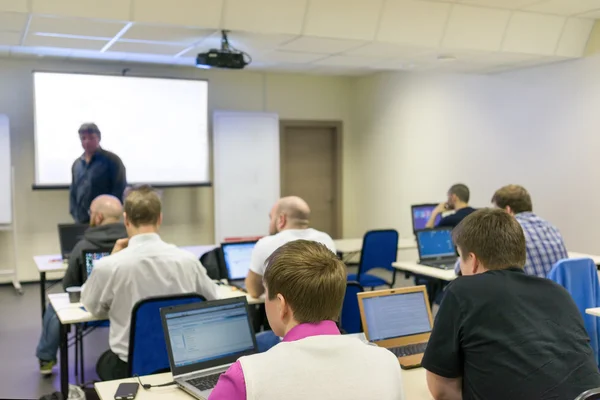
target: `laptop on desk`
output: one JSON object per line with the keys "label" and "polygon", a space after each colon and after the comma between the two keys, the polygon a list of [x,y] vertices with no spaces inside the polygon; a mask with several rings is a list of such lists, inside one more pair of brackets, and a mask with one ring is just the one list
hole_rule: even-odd
{"label": "laptop on desk", "polygon": [[366,339],[372,343],[389,350],[397,356],[402,368],[407,369],[420,367],[421,363],[433,325],[433,321],[428,297],[424,285],[415,287],[401,288],[358,293],[358,299],[362,323]]}
{"label": "laptop on desk", "polygon": [[452,240],[452,228],[437,228],[435,229],[422,230],[416,232],[417,244],[419,255],[419,264],[447,270],[453,269],[457,259],[457,255],[455,247]]}
{"label": "laptop on desk", "polygon": [[236,297],[231,299],[208,301],[160,309],[171,370],[174,380],[179,387],[198,399],[207,399],[219,378],[239,357],[256,353],[257,346],[249,315],[246,297]]}
{"label": "laptop on desk", "polygon": [[[420,204],[411,206],[411,215],[412,219],[413,233],[418,231],[426,228],[426,225],[430,218],[433,211],[439,204],[427,203],[429,204]],[[441,214],[436,217],[435,224],[437,225],[443,216]]]}
{"label": "laptop on desk", "polygon": [[105,248],[105,249],[88,250],[84,250],[83,252],[84,266],[85,264],[84,274],[85,272],[84,280],[87,280],[91,273],[95,265],[96,261],[102,258],[111,254],[112,249]]}
{"label": "laptop on desk", "polygon": [[73,249],[78,242],[83,239],[84,233],[90,226],[86,224],[58,224],[58,232],[60,244],[61,251],[61,255],[63,262],[67,262]]}
{"label": "laptop on desk", "polygon": [[231,286],[237,287],[245,291],[245,279],[250,269],[251,259],[252,253],[257,241],[245,241],[241,242],[221,243],[221,252],[222,262],[225,266],[228,274],[228,281]]}

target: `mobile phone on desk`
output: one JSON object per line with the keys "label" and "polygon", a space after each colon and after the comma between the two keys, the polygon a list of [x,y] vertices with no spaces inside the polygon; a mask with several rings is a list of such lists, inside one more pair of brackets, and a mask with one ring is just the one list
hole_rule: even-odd
{"label": "mobile phone on desk", "polygon": [[139,388],[139,383],[121,383],[118,387],[114,397],[115,400],[132,400],[135,398]]}

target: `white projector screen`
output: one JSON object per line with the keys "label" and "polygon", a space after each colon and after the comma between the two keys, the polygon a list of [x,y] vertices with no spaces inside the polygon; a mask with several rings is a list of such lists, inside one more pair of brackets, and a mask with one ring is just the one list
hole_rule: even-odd
{"label": "white projector screen", "polygon": [[35,187],[52,187],[70,185],[72,163],[83,154],[78,134],[81,123],[92,122],[97,124],[101,132],[101,147],[120,156],[125,166],[128,184],[144,183],[169,186],[201,185],[210,183],[209,170],[209,148],[207,128],[207,81],[76,74],[34,72],[35,108]]}

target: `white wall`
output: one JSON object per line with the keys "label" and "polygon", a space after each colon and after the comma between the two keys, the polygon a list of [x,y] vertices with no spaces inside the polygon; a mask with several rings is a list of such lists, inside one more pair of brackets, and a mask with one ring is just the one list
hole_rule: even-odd
{"label": "white wall", "polygon": [[[68,211],[68,191],[32,191],[34,176],[33,89],[32,70],[118,74],[125,66],[121,64],[56,61],[34,58],[30,59],[0,59],[0,114],[7,114],[10,119],[12,156],[16,169],[16,188],[19,249],[18,257],[21,281],[38,280],[38,274],[31,257],[36,254],[53,254],[59,251],[56,223],[71,221]],[[349,120],[350,78],[271,74],[243,71],[209,71],[177,67],[135,66],[128,65],[131,75],[209,79],[209,111],[217,110],[262,111],[279,113],[281,119],[308,120],[341,120],[344,124],[344,154],[350,155],[345,160],[344,174],[352,175],[352,155],[354,150],[351,125]],[[166,240],[181,245],[213,243],[213,188],[178,188],[164,190],[164,224],[162,232]],[[0,269],[10,267],[13,261],[11,257],[10,235],[0,232]],[[353,216],[353,203],[351,197],[344,205],[345,215]],[[344,227],[352,236],[353,218],[345,218],[348,222]],[[72,140],[78,140],[75,131]]]}
{"label": "white wall", "polygon": [[384,74],[358,79],[355,83],[353,111],[353,126],[360,149],[356,160],[361,175],[354,183],[358,230],[393,226],[405,235],[410,234],[410,205],[420,202],[443,201],[448,188],[453,183],[464,182],[471,188],[473,206],[488,206],[493,192],[502,185],[516,183],[524,185],[532,194],[535,212],[555,223],[563,232],[570,250],[600,254],[600,205],[600,170],[597,165],[600,143],[600,64],[600,57],[490,76]]}

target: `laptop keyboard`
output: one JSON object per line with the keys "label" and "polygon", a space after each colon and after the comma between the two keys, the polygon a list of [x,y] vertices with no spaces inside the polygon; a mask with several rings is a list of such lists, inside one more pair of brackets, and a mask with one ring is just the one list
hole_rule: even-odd
{"label": "laptop keyboard", "polygon": [[223,372],[215,374],[201,377],[188,380],[186,382],[190,384],[199,390],[204,391],[212,389],[215,387],[220,376]]}
{"label": "laptop keyboard", "polygon": [[426,341],[425,343],[413,344],[405,346],[397,347],[388,349],[397,357],[401,357],[424,353],[427,345]]}

